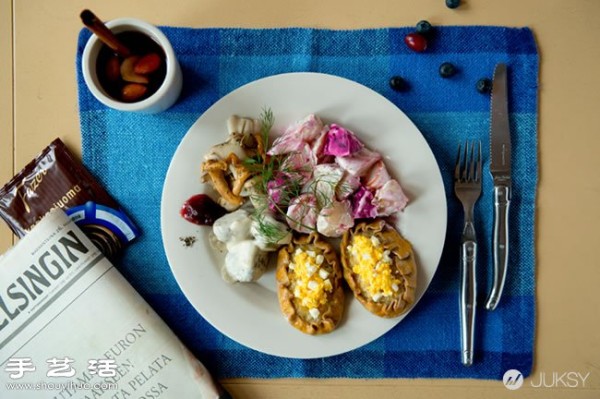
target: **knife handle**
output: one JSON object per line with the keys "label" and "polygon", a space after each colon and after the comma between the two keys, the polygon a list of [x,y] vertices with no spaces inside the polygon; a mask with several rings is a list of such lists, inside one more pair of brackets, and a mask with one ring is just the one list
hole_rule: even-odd
{"label": "knife handle", "polygon": [[461,246],[461,275],[460,298],[461,334],[461,360],[463,365],[468,366],[473,365],[475,323],[476,307],[476,271],[477,243],[474,241],[464,241]]}
{"label": "knife handle", "polygon": [[485,307],[489,310],[494,310],[497,306],[501,298],[507,273],[509,245],[509,227],[508,218],[511,195],[511,186],[494,186],[494,220],[493,243],[493,284]]}

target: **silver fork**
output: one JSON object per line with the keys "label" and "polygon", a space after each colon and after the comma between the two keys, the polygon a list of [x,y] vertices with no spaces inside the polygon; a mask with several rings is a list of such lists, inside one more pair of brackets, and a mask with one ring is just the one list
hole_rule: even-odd
{"label": "silver fork", "polygon": [[461,249],[460,253],[461,267],[460,305],[461,327],[461,351],[462,363],[467,366],[472,365],[474,352],[474,338],[476,307],[476,276],[477,242],[474,221],[474,206],[481,194],[481,183],[482,179],[481,170],[482,166],[481,151],[481,141],[478,142],[478,151],[475,155],[475,142],[470,143],[466,140],[464,152],[459,144],[454,175],[454,182],[455,194],[461,202],[464,210],[464,224],[461,241]]}

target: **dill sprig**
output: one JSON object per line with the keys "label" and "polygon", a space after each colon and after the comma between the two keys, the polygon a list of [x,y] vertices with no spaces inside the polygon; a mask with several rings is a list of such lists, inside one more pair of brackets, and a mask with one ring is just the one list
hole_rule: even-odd
{"label": "dill sprig", "polygon": [[289,232],[280,228],[275,224],[266,219],[265,213],[256,213],[253,217],[258,223],[257,229],[260,234],[266,239],[268,243],[276,243],[284,239]]}
{"label": "dill sprig", "polygon": [[[265,154],[259,154],[253,158],[248,158],[245,163],[248,169],[260,176],[258,186],[260,195],[264,195],[266,199],[254,213],[253,217],[258,223],[257,230],[270,242],[275,243],[284,238],[287,232],[281,230],[275,225],[266,220],[265,215],[273,208],[280,219],[287,221],[288,225],[292,223],[315,232],[316,228],[303,224],[301,219],[313,208],[307,205],[299,220],[287,215],[287,209],[294,198],[302,194],[304,189],[315,196],[321,209],[328,206],[333,202],[335,195],[335,183],[324,176],[312,182],[309,187],[304,188],[299,179],[285,179],[282,183],[279,201],[275,201],[268,196],[268,184],[279,176],[290,176],[299,171],[284,166],[283,159],[279,156],[270,156],[265,153],[270,147],[269,137],[275,121],[274,114],[270,108],[264,108],[260,114],[261,128]],[[322,184],[331,185],[330,189],[319,188]]]}
{"label": "dill sprig", "polygon": [[268,166],[272,173],[273,165],[268,165],[270,158],[266,153],[269,147],[269,136],[275,120],[273,112],[270,108],[263,108],[263,109],[260,115],[261,131],[262,140],[263,142],[264,154],[259,153],[252,157],[247,158],[242,161],[243,165],[252,173],[261,174],[264,176],[267,172],[265,167]]}
{"label": "dill sprig", "polygon": [[269,135],[272,128],[275,120],[273,112],[270,108],[263,108],[260,116],[261,126],[261,133],[263,137],[263,141],[264,145],[266,151],[269,146]]}
{"label": "dill sprig", "polygon": [[[261,123],[261,133],[265,154],[257,154],[256,157],[247,159],[245,165],[248,169],[255,173],[259,176],[258,189],[259,193],[255,195],[265,197],[267,201],[256,201],[254,202],[263,204],[256,209],[252,216],[257,223],[257,230],[269,243],[276,243],[282,239],[287,235],[287,231],[283,231],[277,226],[266,219],[266,215],[269,211],[269,205],[272,199],[268,197],[268,185],[269,181],[273,180],[280,166],[280,161],[279,157],[266,154],[270,146],[270,133],[275,121],[274,114],[270,108],[263,108],[259,118]],[[279,213],[286,214],[281,209]]]}

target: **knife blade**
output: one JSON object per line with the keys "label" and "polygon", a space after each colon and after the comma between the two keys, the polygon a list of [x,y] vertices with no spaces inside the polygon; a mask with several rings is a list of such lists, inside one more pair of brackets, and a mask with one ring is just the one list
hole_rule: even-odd
{"label": "knife blade", "polygon": [[494,310],[500,301],[504,287],[508,266],[509,240],[509,227],[508,218],[512,192],[511,171],[511,141],[509,124],[507,82],[507,66],[501,63],[496,65],[494,72],[491,100],[490,156],[490,172],[493,178],[494,192],[494,225],[492,246],[493,250],[493,283],[485,307],[489,310]]}

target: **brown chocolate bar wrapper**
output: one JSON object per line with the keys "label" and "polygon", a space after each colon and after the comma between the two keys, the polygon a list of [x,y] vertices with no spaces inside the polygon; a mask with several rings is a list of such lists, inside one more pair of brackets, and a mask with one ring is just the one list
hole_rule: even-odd
{"label": "brown chocolate bar wrapper", "polygon": [[[132,230],[137,233],[137,229],[120,209],[119,205],[107,191],[103,188],[95,178],[69,150],[61,140],[57,138],[5,185],[0,191],[0,215],[17,236],[22,237],[52,209],[61,208],[65,210],[91,202],[115,211],[118,216],[124,219],[132,226]],[[112,226],[99,225],[97,221],[89,222],[80,217],[76,222],[82,227],[107,256],[112,256],[120,250],[127,241],[131,239],[131,235],[127,238],[110,228]]]}

